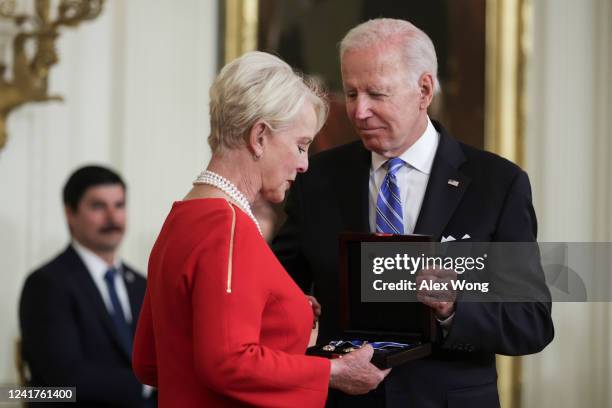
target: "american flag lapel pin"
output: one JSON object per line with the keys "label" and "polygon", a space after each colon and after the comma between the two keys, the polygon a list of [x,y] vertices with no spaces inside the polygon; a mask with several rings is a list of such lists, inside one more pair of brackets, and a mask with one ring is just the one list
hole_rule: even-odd
{"label": "american flag lapel pin", "polygon": [[459,186],[459,182],[458,180],[450,179],[448,180],[448,184],[452,186],[457,187]]}

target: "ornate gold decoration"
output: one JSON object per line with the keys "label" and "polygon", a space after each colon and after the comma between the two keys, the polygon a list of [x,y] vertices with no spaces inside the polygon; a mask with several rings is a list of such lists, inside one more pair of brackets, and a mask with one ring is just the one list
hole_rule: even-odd
{"label": "ornate gold decoration", "polygon": [[[486,49],[485,148],[521,165],[524,157],[523,151],[525,107],[525,79],[526,63],[531,44],[532,0],[486,0]],[[522,358],[497,355],[498,381],[501,406],[505,408],[517,408],[521,407]]]}
{"label": "ornate gold decoration", "polygon": [[[52,20],[50,16],[50,0],[34,0],[35,15],[31,15],[15,13],[15,0],[0,0],[0,17],[7,18],[13,20],[19,29],[12,42],[12,77],[9,81],[5,76],[6,65],[0,61],[0,150],[4,147],[7,139],[6,124],[9,113],[16,108],[28,102],[40,102],[53,100],[60,101],[64,99],[58,95],[48,95],[48,78],[50,67],[59,61],[55,48],[55,42],[59,34],[59,27],[64,26],[74,27],[83,21],[95,19],[101,12],[104,0],[60,0],[57,9],[56,17]],[[29,41],[34,42],[34,56],[29,56],[26,48]]]}
{"label": "ornate gold decoration", "polygon": [[225,64],[242,55],[243,53],[257,49],[257,32],[259,0],[225,0],[224,5],[224,22],[225,26],[224,39],[224,54],[223,59]]}
{"label": "ornate gold decoration", "polygon": [[524,108],[524,93],[525,63],[529,46],[529,39],[531,16],[531,0],[487,0],[486,7],[487,12],[486,21],[486,68],[485,127],[486,131],[485,142],[485,148],[520,164],[523,158]]}

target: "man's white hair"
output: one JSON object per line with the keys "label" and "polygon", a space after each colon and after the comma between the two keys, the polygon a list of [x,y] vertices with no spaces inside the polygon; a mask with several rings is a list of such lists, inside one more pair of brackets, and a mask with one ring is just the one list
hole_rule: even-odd
{"label": "man's white hair", "polygon": [[434,93],[438,93],[440,88],[437,75],[438,65],[435,49],[432,41],[427,34],[408,21],[388,18],[376,18],[363,23],[350,30],[340,42],[340,56],[341,60],[346,51],[374,47],[383,47],[391,43],[397,43],[403,55],[410,82],[416,87],[421,76],[426,73],[431,74],[434,84]]}
{"label": "man's white hair", "polygon": [[274,132],[285,129],[295,119],[306,102],[310,102],[314,108],[317,119],[317,132],[321,129],[327,117],[328,107],[321,90],[314,80],[295,73],[289,65],[276,56],[264,52],[255,51],[246,53],[223,67],[210,88],[210,121],[211,131],[208,141],[214,154],[224,148],[236,148],[244,143],[249,132],[256,121],[261,120]]}

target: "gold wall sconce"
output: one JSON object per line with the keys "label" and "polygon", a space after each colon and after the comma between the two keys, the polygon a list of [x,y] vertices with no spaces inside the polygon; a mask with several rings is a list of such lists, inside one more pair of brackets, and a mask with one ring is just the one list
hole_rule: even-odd
{"label": "gold wall sconce", "polygon": [[[60,95],[48,95],[48,79],[50,68],[59,61],[55,48],[55,42],[59,35],[59,28],[63,26],[75,27],[83,21],[94,19],[100,14],[105,0],[60,0],[53,3],[58,5],[55,13],[51,13],[51,0],[33,0],[34,10],[33,14],[22,13],[16,12],[16,0],[0,0],[0,18],[9,19],[13,21],[17,27],[17,32],[12,40],[12,76],[7,80],[7,65],[0,60],[0,151],[7,142],[7,130],[6,126],[9,113],[16,108],[28,102],[59,101],[63,100]],[[34,51],[29,54],[28,50]]]}

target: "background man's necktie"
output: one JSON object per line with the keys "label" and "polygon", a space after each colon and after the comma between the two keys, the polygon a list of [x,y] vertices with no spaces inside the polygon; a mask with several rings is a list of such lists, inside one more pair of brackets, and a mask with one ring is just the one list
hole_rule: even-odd
{"label": "background man's necktie", "polygon": [[111,314],[111,318],[113,322],[122,345],[131,356],[133,336],[132,335],[131,325],[126,321],[124,312],[121,306],[117,293],[115,285],[115,277],[118,272],[115,268],[111,268],[104,274],[104,279],[107,285],[113,310]]}
{"label": "background man's necktie", "polygon": [[399,189],[397,184],[397,180],[395,174],[405,163],[401,158],[394,158],[387,161],[383,166],[387,169],[387,173],[380,188],[377,201],[376,216],[376,232],[383,233],[400,234],[404,234],[403,215]]}

